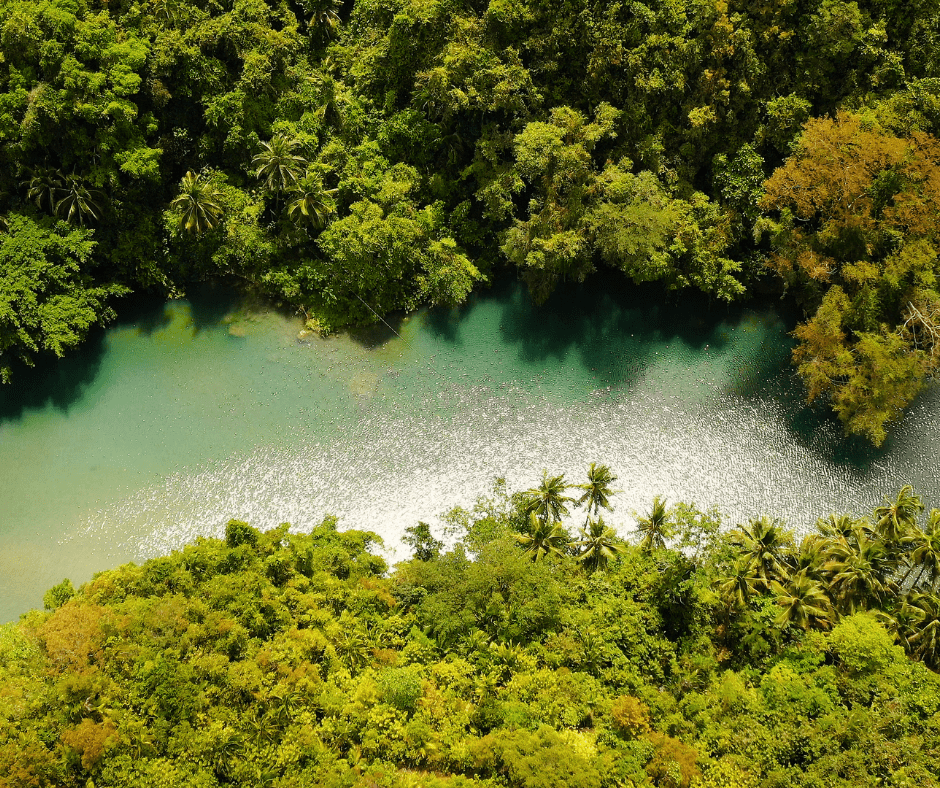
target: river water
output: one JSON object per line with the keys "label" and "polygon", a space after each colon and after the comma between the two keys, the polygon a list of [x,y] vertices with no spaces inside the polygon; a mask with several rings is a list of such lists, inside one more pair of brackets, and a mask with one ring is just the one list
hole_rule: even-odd
{"label": "river water", "polygon": [[730,523],[761,513],[779,516],[799,531],[831,511],[863,512],[905,483],[913,483],[929,502],[940,506],[940,477],[935,457],[940,441],[940,397],[934,389],[922,396],[880,451],[845,439],[830,416],[805,408],[788,362],[794,319],[778,301],[727,308],[691,295],[664,299],[660,290],[601,279],[570,288],[536,309],[518,284],[506,283],[476,295],[462,309],[425,311],[352,335],[299,339],[300,320],[268,307],[242,304],[230,291],[210,289],[167,304],[139,300],[123,305],[123,319],[66,359],[23,371],[0,396],[0,622],[41,604],[43,591],[66,577],[81,583],[94,571],[168,551],[200,535],[221,535],[232,516],[266,529],[285,521],[307,529],[332,512],[344,527],[369,528],[385,538],[390,560],[405,556],[398,543],[403,529],[487,492],[498,475],[514,490],[533,486],[544,468],[579,483],[590,461],[607,463],[620,477],[612,522],[625,535],[655,495],[721,508]]}

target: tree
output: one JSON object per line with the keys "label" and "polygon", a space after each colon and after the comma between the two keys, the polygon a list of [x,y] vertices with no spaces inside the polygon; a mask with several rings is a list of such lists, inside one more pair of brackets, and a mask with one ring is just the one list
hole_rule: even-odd
{"label": "tree", "polygon": [[911,485],[905,485],[899,492],[896,498],[892,500],[885,496],[882,504],[874,509],[875,529],[881,539],[888,543],[899,544],[909,531],[915,527],[918,514],[924,509],[924,505],[920,497],[915,494]]}
{"label": "tree", "polygon": [[777,581],[771,581],[771,589],[777,597],[776,602],[782,609],[776,620],[777,625],[782,627],[788,624],[807,629],[813,624],[826,628],[832,623],[833,612],[831,602],[820,584],[808,575],[807,570],[801,570],[789,578],[785,586]]}
{"label": "tree", "polygon": [[764,517],[751,520],[749,526],[732,531],[730,535],[732,542],[738,546],[742,558],[754,564],[755,570],[763,588],[770,589],[770,582],[784,580],[788,577],[787,563],[792,552],[792,534],[784,530],[779,522]]}
{"label": "tree", "polygon": [[537,562],[547,555],[562,555],[570,540],[568,533],[557,521],[550,521],[538,517],[533,510],[529,515],[529,532],[516,535],[517,542],[532,556],[533,561]]}
{"label": "tree", "polygon": [[937,583],[940,578],[940,510],[931,508],[924,529],[916,531],[909,539],[907,546],[911,551],[910,555],[911,571],[917,568],[919,572],[913,583],[914,588],[918,587],[925,574],[928,581],[931,595],[936,593]]}
{"label": "tree", "polygon": [[613,474],[607,465],[598,465],[592,462],[588,470],[588,482],[575,486],[585,492],[575,502],[576,506],[587,505],[587,515],[586,524],[589,519],[592,511],[596,517],[601,507],[611,511],[608,497],[619,491],[611,490],[611,485],[617,481],[617,476]]}
{"label": "tree", "polygon": [[38,221],[24,214],[7,213],[7,231],[0,233],[0,381],[9,382],[13,372],[13,358],[32,366],[38,353],[50,352],[59,357],[79,344],[92,326],[106,323],[116,315],[108,303],[110,299],[128,292],[127,288],[114,283],[95,283],[90,274],[95,266],[95,244],[89,230],[69,228],[64,222],[53,222],[50,218]]}
{"label": "tree", "polygon": [[823,568],[828,559],[831,543],[829,539],[818,534],[807,534],[801,541],[800,547],[790,559],[790,563],[796,573],[804,572],[806,576],[816,581],[822,581],[824,575]]}
{"label": "tree", "polygon": [[934,596],[921,594],[912,598],[912,605],[921,611],[922,615],[915,626],[915,632],[908,637],[909,646],[913,648],[914,653],[929,666],[935,669],[940,668],[940,601]]}
{"label": "tree", "polygon": [[308,28],[316,35],[326,39],[334,37],[338,33],[341,22],[339,14],[342,4],[340,0],[303,0],[304,9],[311,15],[308,21]]}
{"label": "tree", "polygon": [[221,192],[215,185],[210,177],[203,173],[196,174],[188,170],[181,182],[181,192],[171,203],[170,207],[179,217],[179,230],[199,235],[216,228],[221,221],[224,213],[220,204]]}
{"label": "tree", "polygon": [[887,427],[921,389],[926,375],[940,363],[936,316],[940,295],[936,289],[934,267],[940,239],[937,223],[929,219],[940,210],[940,141],[919,131],[902,138],[855,114],[842,111],[835,116],[808,121],[788,160],[766,180],[762,209],[779,217],[758,221],[758,232],[771,230],[773,249],[769,264],[785,282],[805,295],[811,316],[793,332],[799,341],[792,355],[806,386],[808,400],[827,397],[848,432],[865,436],[878,446],[885,440]]}
{"label": "tree", "polygon": [[33,201],[39,208],[44,209],[49,215],[55,215],[57,205],[64,187],[64,182],[60,172],[51,168],[37,168],[29,171],[30,177],[21,183],[27,190],[27,198]]}
{"label": "tree", "polygon": [[583,549],[576,557],[589,572],[607,569],[608,563],[624,550],[614,530],[605,524],[602,517],[598,517],[596,520],[588,519],[587,528],[580,529],[583,539],[575,544]]}
{"label": "tree", "polygon": [[55,204],[55,212],[71,224],[82,226],[89,220],[100,220],[102,210],[98,202],[103,198],[103,194],[98,190],[88,188],[84,179],[73,174],[65,177],[63,185],[58,192],[59,198]]}
{"label": "tree", "polygon": [[528,490],[523,493],[525,502],[524,507],[524,513],[537,515],[543,523],[558,522],[569,513],[566,504],[573,502],[573,498],[564,495],[565,490],[570,486],[565,482],[563,474],[556,476],[549,477],[546,470],[543,470],[543,477],[539,486]]}
{"label": "tree", "polygon": [[727,612],[746,609],[752,596],[761,585],[761,579],[755,571],[754,563],[741,557],[737,557],[729,568],[715,579],[714,584],[719,596],[724,604]]}
{"label": "tree", "polygon": [[641,550],[648,552],[658,549],[665,549],[667,540],[672,536],[673,526],[669,518],[669,512],[666,507],[666,500],[655,495],[649,515],[637,518],[637,526],[636,531],[641,537],[639,545]]}
{"label": "tree", "polygon": [[412,548],[414,559],[422,561],[428,561],[438,557],[444,546],[443,542],[435,539],[431,533],[429,524],[420,521],[417,525],[406,528],[401,541]]}
{"label": "tree", "polygon": [[285,192],[297,186],[308,164],[307,160],[293,152],[299,147],[297,142],[282,134],[276,134],[267,142],[262,142],[262,151],[252,159],[252,165],[255,169],[255,177],[263,181],[267,189],[273,193]]}
{"label": "tree", "polygon": [[881,603],[889,589],[888,578],[894,567],[883,542],[868,538],[862,531],[856,530],[851,541],[844,539],[834,543],[830,551],[830,559],[824,568],[831,578],[830,589],[833,596],[838,602],[843,612],[851,614]]}
{"label": "tree", "polygon": [[321,179],[308,172],[306,176],[300,179],[290,193],[290,201],[287,205],[287,214],[294,222],[299,224],[307,222],[315,228],[319,229],[325,226],[329,217],[334,214],[336,209],[333,196],[337,190],[325,190]]}

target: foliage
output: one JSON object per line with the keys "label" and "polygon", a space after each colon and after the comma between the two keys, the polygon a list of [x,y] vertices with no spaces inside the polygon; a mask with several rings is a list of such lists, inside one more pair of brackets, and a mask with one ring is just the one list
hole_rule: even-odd
{"label": "foliage", "polygon": [[[461,539],[448,553],[438,545],[386,574],[386,563],[368,551],[379,539],[369,532],[339,531],[332,517],[306,535],[282,526],[262,534],[241,521],[229,521],[224,540],[203,539],[167,556],[101,573],[76,591],[67,580],[48,593],[46,608],[0,629],[0,785],[142,786],[165,782],[197,785],[578,786],[775,786],[784,778],[797,785],[938,784],[940,692],[940,606],[928,583],[907,567],[905,583],[892,583],[913,555],[888,529],[832,515],[797,549],[774,521],[765,518],[705,543],[693,558],[663,546],[653,551],[621,542],[602,574],[564,553],[534,563],[510,536],[524,514],[533,527],[560,527],[528,510],[528,501],[500,487],[458,519],[477,556],[471,560]],[[884,596],[867,600],[878,609],[854,613],[839,595],[866,592],[859,584],[836,590],[846,550],[864,551],[865,540],[880,543],[891,562],[883,573]],[[741,561],[755,568],[749,591],[730,608],[711,589]],[[716,519],[681,503],[670,510],[681,530]],[[906,538],[919,536],[918,508],[907,506]],[[409,532],[419,549],[433,538],[426,523]],[[801,555],[804,549],[824,555],[816,563]],[[906,489],[892,503],[917,498]]]}
{"label": "foliage", "polygon": [[[325,329],[380,320],[389,312],[429,304],[458,304],[502,267],[515,269],[538,301],[606,265],[635,282],[660,282],[664,290],[693,287],[725,302],[781,285],[798,294],[807,311],[795,357],[810,398],[828,400],[850,430],[878,442],[936,368],[936,141],[940,132],[940,50],[934,2],[654,0],[644,3],[398,0],[241,0],[189,3],[178,0],[0,0],[0,227],[32,208],[93,232],[94,246],[81,264],[81,287],[183,292],[193,279],[228,278],[292,304]],[[27,336],[15,337],[10,353],[30,357],[36,352]]]}

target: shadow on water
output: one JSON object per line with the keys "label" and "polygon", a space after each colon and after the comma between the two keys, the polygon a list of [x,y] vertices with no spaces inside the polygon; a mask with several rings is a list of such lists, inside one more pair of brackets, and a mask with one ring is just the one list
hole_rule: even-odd
{"label": "shadow on water", "polygon": [[187,290],[187,299],[190,310],[190,322],[196,334],[215,329],[224,324],[226,318],[236,309],[246,304],[246,297],[230,283],[208,281],[190,286]]}
{"label": "shadow on water", "polygon": [[583,368],[594,373],[599,385],[622,386],[637,378],[663,347],[681,343],[690,356],[709,349],[720,353],[732,339],[727,327],[739,323],[749,307],[716,302],[699,293],[671,293],[656,285],[634,285],[617,272],[603,270],[581,285],[571,284],[562,286],[541,306],[535,305],[522,284],[508,277],[499,281],[488,291],[475,295],[460,309],[434,309],[427,315],[426,326],[436,337],[459,346],[461,342],[460,326],[478,306],[489,299],[500,304],[499,330],[503,342],[519,347],[520,359],[536,366],[547,361],[574,363],[571,350],[576,350]]}
{"label": "shadow on water", "polygon": [[13,371],[12,381],[8,384],[0,384],[0,425],[20,420],[27,411],[43,409],[50,406],[67,413],[82,397],[85,391],[95,380],[106,352],[105,329],[94,329],[80,348],[69,352],[64,358],[60,359],[51,354],[44,354],[37,359],[34,368],[19,364]]}
{"label": "shadow on water", "polygon": [[558,289],[544,305],[535,306],[523,285],[509,276],[497,282],[490,290],[474,295],[462,308],[430,310],[424,325],[440,339],[461,346],[460,328],[480,305],[491,299],[500,304],[499,329],[502,341],[518,347],[521,360],[534,365],[550,362],[578,363],[599,388],[630,389],[665,350],[680,359],[694,379],[711,358],[719,358],[730,368],[731,382],[722,393],[752,405],[769,403],[797,445],[836,465],[860,471],[892,451],[895,441],[890,437],[880,449],[861,438],[845,436],[841,425],[825,402],[807,406],[804,387],[791,364],[792,330],[801,316],[795,304],[772,295],[754,298],[744,303],[725,304],[693,291],[669,292],[655,284],[634,285],[616,272],[603,270],[582,285],[568,285]]}
{"label": "shadow on water", "polygon": [[395,312],[384,316],[381,321],[365,326],[354,327],[346,329],[345,333],[355,343],[368,350],[372,350],[380,347],[395,338],[401,338],[404,323],[408,316],[405,312]]}

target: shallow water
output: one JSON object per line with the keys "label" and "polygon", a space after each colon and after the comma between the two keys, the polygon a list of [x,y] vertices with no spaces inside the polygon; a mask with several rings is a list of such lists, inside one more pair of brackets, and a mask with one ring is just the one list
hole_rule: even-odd
{"label": "shallow water", "polygon": [[506,477],[511,490],[535,485],[543,467],[579,482],[589,461],[606,462],[620,477],[612,521],[625,534],[655,494],[722,508],[729,522],[766,512],[801,530],[832,510],[862,512],[904,483],[912,482],[930,503],[940,504],[940,480],[933,455],[940,444],[940,397],[935,389],[922,396],[882,450],[844,439],[831,417],[805,408],[788,363],[793,316],[782,315],[780,302],[730,308],[683,295],[663,305],[660,291],[603,280],[559,294],[537,309],[518,285],[508,283],[476,296],[462,310],[422,312],[351,336],[297,340],[300,321],[271,309],[244,306],[228,291],[208,291],[166,304],[137,301],[122,310],[128,316],[67,359],[23,372],[0,396],[0,621],[40,604],[43,591],[66,576],[81,583],[95,570],[165,552],[200,535],[220,535],[231,516],[268,528],[283,521],[307,529],[332,512],[345,527],[367,528],[384,536],[392,561],[403,529],[488,491],[496,475]]}

